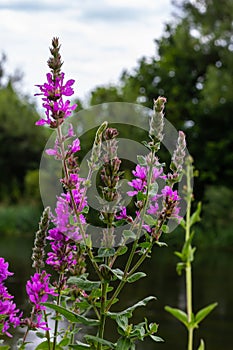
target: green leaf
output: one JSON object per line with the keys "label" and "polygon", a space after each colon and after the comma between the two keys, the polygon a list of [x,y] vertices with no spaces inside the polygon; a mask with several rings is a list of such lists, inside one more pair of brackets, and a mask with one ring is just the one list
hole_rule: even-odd
{"label": "green leaf", "polygon": [[189,261],[190,262],[192,262],[194,258],[194,253],[196,249],[195,247],[193,248],[192,249],[191,243],[194,236],[194,232],[192,232],[189,238],[184,244],[181,252],[175,252],[174,254],[177,256],[185,263]]}
{"label": "green leaf", "polygon": [[145,323],[147,332],[152,334],[157,332],[158,330],[159,325],[156,323],[150,323],[148,327],[148,322],[146,318],[145,319]]}
{"label": "green leaf", "polygon": [[181,322],[187,327],[188,327],[188,318],[187,314],[183,311],[179,309],[170,307],[169,306],[165,306],[165,310],[171,314]]}
{"label": "green leaf", "polygon": [[73,276],[69,278],[67,282],[70,284],[71,284],[75,285],[81,289],[88,291],[90,291],[94,289],[96,289],[100,287],[100,282],[95,281],[91,281],[80,277],[77,277]]}
{"label": "green leaf", "polygon": [[72,323],[80,323],[89,326],[94,326],[99,325],[99,320],[91,319],[89,319],[81,315],[79,315],[63,307],[53,304],[47,302],[45,303],[41,303],[47,307],[56,311],[60,314],[64,316],[66,319]]}
{"label": "green leaf", "polygon": [[61,340],[58,345],[62,347],[62,346],[66,346],[69,345],[70,339],[66,338],[65,338]]}
{"label": "green leaf", "polygon": [[141,242],[143,243],[139,243],[139,246],[145,249],[152,248],[152,246],[151,242]]}
{"label": "green leaf", "polygon": [[205,344],[203,340],[204,339],[201,339],[200,344],[198,348],[198,350],[205,350]]}
{"label": "green leaf", "polygon": [[156,222],[155,218],[151,217],[153,216],[148,215],[144,215],[144,220],[147,225],[154,226]]}
{"label": "green leaf", "polygon": [[176,267],[176,271],[179,276],[181,275],[183,270],[185,270],[186,266],[186,263],[180,262],[178,263],[177,263]]}
{"label": "green leaf", "polygon": [[79,341],[77,341],[77,344],[69,345],[70,348],[78,350],[84,350],[89,349],[92,347],[88,344],[86,344]]}
{"label": "green leaf", "polygon": [[118,256],[123,255],[127,252],[128,248],[127,246],[122,246],[118,247],[118,248],[116,252],[117,257]]}
{"label": "green leaf", "polygon": [[84,336],[87,341],[93,343],[91,344],[96,343],[97,343],[107,346],[111,349],[114,349],[115,347],[115,345],[111,342],[104,339],[100,338],[96,336],[88,335],[86,335]]}
{"label": "green leaf", "polygon": [[128,240],[129,239],[135,240],[136,239],[136,235],[133,231],[129,230],[124,230],[123,233],[123,237]]}
{"label": "green leaf", "polygon": [[45,333],[40,332],[36,332],[36,335],[37,337],[42,339],[45,338]]}
{"label": "green leaf", "polygon": [[197,312],[197,313],[195,317],[195,324],[198,325],[206,316],[207,318],[207,315],[219,304],[217,303],[213,303],[211,304]]}
{"label": "green leaf", "polygon": [[149,335],[151,339],[152,339],[156,342],[164,342],[164,340],[160,337],[152,335]]}
{"label": "green leaf", "polygon": [[156,241],[155,244],[156,244],[160,247],[168,247],[167,243],[158,241]]}
{"label": "green leaf", "polygon": [[115,252],[115,249],[113,248],[108,248],[100,247],[98,250],[98,257],[107,257],[114,256]]}
{"label": "green leaf", "polygon": [[111,318],[116,319],[117,316],[124,315],[128,317],[128,318],[132,317],[132,314],[134,310],[138,307],[144,306],[147,305],[148,302],[152,300],[156,300],[156,297],[152,296],[150,296],[140,301],[134,305],[120,312],[108,312],[108,314]]}
{"label": "green leaf", "polygon": [[125,331],[127,329],[128,325],[128,317],[124,315],[120,315],[118,316],[117,316],[115,320],[116,320],[117,325],[123,330]]}
{"label": "green leaf", "polygon": [[149,193],[148,193],[150,197],[153,197],[157,195],[158,193],[158,186],[157,182],[155,182],[151,184],[149,191]]}
{"label": "green leaf", "polygon": [[137,155],[137,160],[138,164],[142,166],[147,165],[147,162],[145,157],[141,155]]}
{"label": "green leaf", "polygon": [[[46,350],[50,349],[48,347],[48,342],[47,340],[37,346],[35,349],[36,350]],[[63,350],[63,348],[58,345],[56,345],[55,350]],[[50,346],[52,349],[53,344],[54,343],[50,342]]]}
{"label": "green leaf", "polygon": [[169,233],[169,226],[164,224],[163,226],[162,224],[162,232],[167,233]]}
{"label": "green leaf", "polygon": [[131,347],[131,343],[130,339],[123,337],[125,338],[121,338],[117,341],[116,350],[129,350]]}
{"label": "green leaf", "polygon": [[132,331],[130,333],[130,338],[136,338],[142,340],[144,339],[145,335],[145,327],[144,329],[145,324],[144,322],[142,323],[140,323],[134,326]]}
{"label": "green leaf", "polygon": [[120,280],[122,280],[124,275],[124,272],[118,268],[114,269],[112,269],[109,267],[107,268]]}
{"label": "green leaf", "polygon": [[88,214],[89,212],[89,206],[85,206],[82,210],[83,215],[84,214]]}
{"label": "green leaf", "polygon": [[146,197],[145,193],[144,195],[140,190],[137,194],[137,201],[144,201]]}
{"label": "green leaf", "polygon": [[91,235],[88,235],[85,239],[85,245],[89,248],[91,249],[92,247],[92,242]]}
{"label": "green leaf", "polygon": [[186,229],[186,222],[183,218],[180,222],[180,226],[184,229]]}
{"label": "green leaf", "polygon": [[192,215],[190,219],[190,227],[196,223],[197,222],[201,221],[200,215],[201,211],[201,202],[198,202],[197,208],[196,210]]}
{"label": "green leaf", "polygon": [[127,282],[130,283],[132,283],[144,277],[146,277],[146,274],[143,272],[137,272],[135,273],[129,277],[127,278]]}
{"label": "green leaf", "polygon": [[10,346],[6,345],[2,345],[4,346],[0,346],[1,350],[9,350],[10,348]]}

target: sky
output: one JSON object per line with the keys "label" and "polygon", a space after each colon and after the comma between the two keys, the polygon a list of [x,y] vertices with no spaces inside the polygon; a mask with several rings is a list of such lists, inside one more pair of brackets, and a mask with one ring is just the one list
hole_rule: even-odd
{"label": "sky", "polygon": [[61,54],[64,62],[63,69],[66,79],[75,79],[75,96],[83,100],[87,99],[90,93],[96,86],[117,83],[123,69],[131,70],[137,65],[137,61],[143,56],[149,57],[155,54],[155,48],[154,39],[159,38],[164,28],[164,24],[172,19],[173,8],[170,0],[0,0],[0,53],[4,52],[7,56],[7,71],[12,73],[17,68],[25,74],[22,83],[22,91],[30,96],[37,92],[35,85],[44,83],[45,76],[48,71],[47,63],[51,41],[54,36],[59,37],[61,44]]}

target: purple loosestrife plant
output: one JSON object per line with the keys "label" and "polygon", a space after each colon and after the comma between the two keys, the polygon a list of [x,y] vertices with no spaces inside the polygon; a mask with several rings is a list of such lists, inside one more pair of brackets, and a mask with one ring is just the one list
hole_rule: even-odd
{"label": "purple loosestrife plant", "polygon": [[[46,117],[39,120],[36,124],[41,127],[46,124],[56,132],[55,146],[45,151],[62,164],[63,176],[60,180],[64,191],[58,196],[54,213],[46,208],[43,214],[36,237],[32,255],[33,267],[37,270],[27,283],[26,289],[32,306],[31,317],[26,319],[21,323],[28,326],[20,349],[25,347],[29,331],[40,329],[45,332],[41,347],[51,350],[71,348],[101,350],[106,349],[135,349],[135,342],[149,337],[156,342],[164,341],[156,335],[159,326],[155,323],[148,323],[147,319],[137,324],[132,324],[131,317],[138,306],[146,306],[148,302],[153,301],[156,297],[150,296],[124,310],[112,312],[112,305],[116,304],[115,309],[122,290],[129,283],[135,283],[146,274],[137,270],[150,255],[155,244],[164,245],[160,240],[162,234],[169,231],[169,220],[180,222],[180,197],[175,186],[181,180],[183,159],[185,155],[185,135],[180,132],[170,167],[171,173],[166,174],[157,154],[164,136],[164,110],[166,99],[161,97],[154,101],[154,111],[149,121],[149,142],[145,143],[148,153],[144,156],[138,155],[138,163],[132,173],[133,177],[128,183],[131,187],[127,197],[135,209],[128,214],[129,209],[122,194],[121,181],[124,177],[121,160],[118,155],[118,131],[105,122],[99,126],[94,139],[86,179],[80,176],[78,155],[81,148],[80,141],[75,135],[72,125],[68,125],[68,131],[64,132],[63,125],[77,106],[65,98],[73,95],[74,79],[64,81],[65,74],[61,71],[62,65],[59,40],[55,37],[52,41],[51,56],[48,61],[49,70],[46,83],[38,86],[41,95]],[[88,202],[87,191],[92,185],[92,177],[95,171],[99,177],[99,188],[101,195],[99,213],[102,227],[100,231],[101,236],[99,249],[93,248],[93,236],[88,233]],[[120,336],[115,343],[106,338],[106,323],[111,319],[115,321]],[[87,326],[96,327],[96,335],[86,334],[81,341],[75,340],[75,335],[81,328]],[[125,266],[121,269],[117,264],[118,257],[127,253]],[[54,325],[51,325],[48,309],[53,311]],[[2,262],[3,277],[9,275]],[[18,321],[14,310],[15,321],[10,321],[15,327]],[[66,320],[65,330],[61,323],[62,318]],[[9,327],[7,315],[5,328]],[[93,280],[89,274],[89,267],[92,272]],[[54,273],[46,272],[47,267]],[[126,245],[132,240],[131,246]],[[120,238],[115,235],[120,232]],[[89,259],[89,265],[85,262]]]}

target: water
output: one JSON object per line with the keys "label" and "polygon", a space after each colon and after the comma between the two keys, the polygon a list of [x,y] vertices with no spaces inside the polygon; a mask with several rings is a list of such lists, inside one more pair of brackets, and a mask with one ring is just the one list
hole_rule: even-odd
{"label": "water", "polygon": [[[144,317],[148,318],[150,322],[156,322],[160,324],[159,328],[158,335],[164,339],[165,343],[155,343],[149,339],[142,343],[137,343],[137,350],[148,350],[157,349],[166,350],[177,349],[181,350],[186,348],[186,331],[184,327],[163,309],[165,305],[176,307],[183,308],[185,304],[185,295],[184,276],[181,277],[177,276],[175,269],[177,258],[173,255],[174,247],[170,246],[169,248],[156,248],[151,259],[146,261],[144,265],[144,271],[149,275],[134,284],[129,284],[125,290],[120,295],[121,303],[117,305],[119,311],[150,295],[157,296],[157,301],[153,301],[148,304],[147,308],[137,308],[133,321],[136,323],[143,321]],[[232,251],[219,251],[211,250],[197,251],[196,258],[193,268],[194,308],[194,312],[207,305],[214,302],[218,301],[218,307],[200,324],[200,328],[195,331],[195,348],[197,348],[201,337],[204,338],[206,343],[206,349],[215,350],[223,349],[228,350],[232,349],[233,305],[233,281],[232,277],[233,257]],[[11,293],[15,295],[15,300],[19,308],[27,308],[25,289],[25,284],[32,271],[30,258],[33,238],[19,238],[1,239],[0,253],[10,264],[9,270],[16,274],[9,279],[8,287]],[[106,329],[108,339],[115,341],[116,333],[112,324]],[[11,342],[12,350],[14,347]]]}

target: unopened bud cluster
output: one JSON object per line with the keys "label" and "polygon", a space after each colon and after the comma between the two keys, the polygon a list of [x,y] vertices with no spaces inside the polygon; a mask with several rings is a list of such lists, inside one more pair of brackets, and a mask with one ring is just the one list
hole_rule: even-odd
{"label": "unopened bud cluster", "polygon": [[154,113],[151,118],[150,123],[149,135],[154,138],[155,138],[160,142],[162,142],[164,136],[163,132],[164,126],[164,114],[163,112],[166,101],[166,98],[161,96],[156,99],[158,100],[154,100]]}
{"label": "unopened bud cluster", "polygon": [[32,266],[33,268],[40,269],[44,267],[45,266],[44,262],[45,252],[46,240],[50,219],[50,208],[46,207],[43,212],[39,224],[39,228],[36,234],[33,251],[32,258],[33,263]]}

